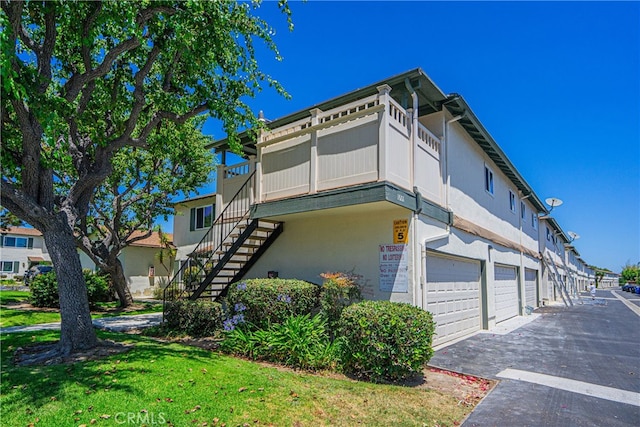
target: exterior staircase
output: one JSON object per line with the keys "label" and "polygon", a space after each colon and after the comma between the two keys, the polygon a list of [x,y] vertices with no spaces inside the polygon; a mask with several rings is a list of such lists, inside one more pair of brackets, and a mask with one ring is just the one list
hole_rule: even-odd
{"label": "exterior staircase", "polygon": [[241,279],[283,231],[283,223],[274,221],[250,218],[253,183],[255,176],[254,171],[227,205],[195,248],[162,292],[164,302],[180,299],[194,300],[200,298],[215,300],[225,295],[229,285]]}

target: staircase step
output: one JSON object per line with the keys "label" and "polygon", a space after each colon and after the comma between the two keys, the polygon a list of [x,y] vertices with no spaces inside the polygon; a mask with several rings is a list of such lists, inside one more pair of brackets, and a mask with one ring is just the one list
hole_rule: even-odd
{"label": "staircase step", "polygon": [[[257,235],[253,235],[253,234],[246,240],[261,240],[259,241],[265,240],[269,237],[267,236]],[[233,238],[234,238],[234,240],[240,237],[241,233],[234,233],[229,235]]]}
{"label": "staircase step", "polygon": [[[255,229],[255,231],[269,232],[273,231],[276,227],[271,227],[262,225],[258,225]],[[241,230],[244,230],[246,227],[247,229],[249,225],[239,225],[237,228]]]}
{"label": "staircase step", "polygon": [[[245,242],[243,242],[239,249],[246,248],[256,249],[260,247],[262,245],[256,244],[249,244]],[[223,246],[228,247],[233,245],[235,243],[230,242],[228,243],[224,243]]]}

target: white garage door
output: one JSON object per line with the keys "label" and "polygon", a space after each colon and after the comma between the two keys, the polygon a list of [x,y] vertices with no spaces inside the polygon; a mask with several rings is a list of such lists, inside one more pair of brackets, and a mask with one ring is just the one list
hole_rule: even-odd
{"label": "white garage door", "polygon": [[538,302],[537,293],[537,271],[530,269],[525,269],[525,305],[533,307],[537,307],[537,300]]}
{"label": "white garage door", "polygon": [[519,314],[518,305],[518,285],[516,267],[508,266],[494,265],[495,313],[496,323],[515,317]]}
{"label": "white garage door", "polygon": [[426,268],[427,274],[427,311],[431,312],[436,323],[436,335],[434,339],[434,344],[440,344],[469,334],[479,330],[481,326],[480,281],[480,262],[471,260],[435,255],[428,255]]}

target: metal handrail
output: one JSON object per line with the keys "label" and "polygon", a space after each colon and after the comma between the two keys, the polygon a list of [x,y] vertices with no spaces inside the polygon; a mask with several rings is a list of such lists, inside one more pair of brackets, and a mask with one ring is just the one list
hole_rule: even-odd
{"label": "metal handrail", "polygon": [[[188,261],[182,265],[163,290],[163,312],[168,298],[175,300],[182,298],[186,292],[196,289],[198,284],[207,276],[207,266],[212,264],[212,259],[232,232],[242,220],[246,219],[251,207],[252,202],[251,191],[253,186],[250,185],[255,175],[254,170],[216,219],[190,255]],[[197,253],[202,253],[205,257],[199,257]]]}

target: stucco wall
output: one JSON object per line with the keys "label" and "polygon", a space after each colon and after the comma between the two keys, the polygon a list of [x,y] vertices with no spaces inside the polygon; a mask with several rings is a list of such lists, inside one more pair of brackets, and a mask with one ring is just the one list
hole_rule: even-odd
{"label": "stucco wall", "polygon": [[[154,288],[159,286],[162,279],[167,279],[167,273],[165,269],[159,262],[156,257],[159,249],[155,248],[129,246],[123,250],[120,257],[129,288],[134,298],[152,297]],[[149,275],[150,266],[153,266],[154,275],[152,279]]]}
{"label": "stucco wall", "polygon": [[[527,199],[522,200],[525,206],[525,217],[521,225],[520,199],[516,188],[477,144],[477,143],[466,134],[457,122],[449,126],[448,145],[448,164],[450,179],[450,209],[457,215],[480,226],[492,231],[516,243],[520,243],[534,252],[538,252],[538,232],[531,224],[531,213],[535,213],[535,209]],[[494,193],[490,194],[486,191],[484,182],[485,164],[493,171],[494,181]],[[511,212],[509,200],[509,191],[514,193],[516,200],[516,207],[515,212]]]}
{"label": "stucco wall", "polygon": [[409,211],[386,202],[381,202],[346,208],[331,209],[284,217],[284,232],[247,274],[246,278],[266,277],[268,271],[278,271],[280,278],[296,278],[319,284],[322,283],[321,272],[350,271],[363,276],[364,292],[366,298],[407,302],[412,303],[412,289],[409,283],[407,293],[393,293],[380,291],[379,273],[380,245],[393,243],[393,221],[397,219],[409,219]]}
{"label": "stucco wall", "polygon": [[212,204],[216,202],[216,198],[214,194],[209,197],[201,198],[193,201],[189,201],[181,203],[175,205],[175,209],[173,233],[174,243],[179,248],[183,246],[197,244],[202,238],[208,229],[190,231],[190,209],[193,208]]}

